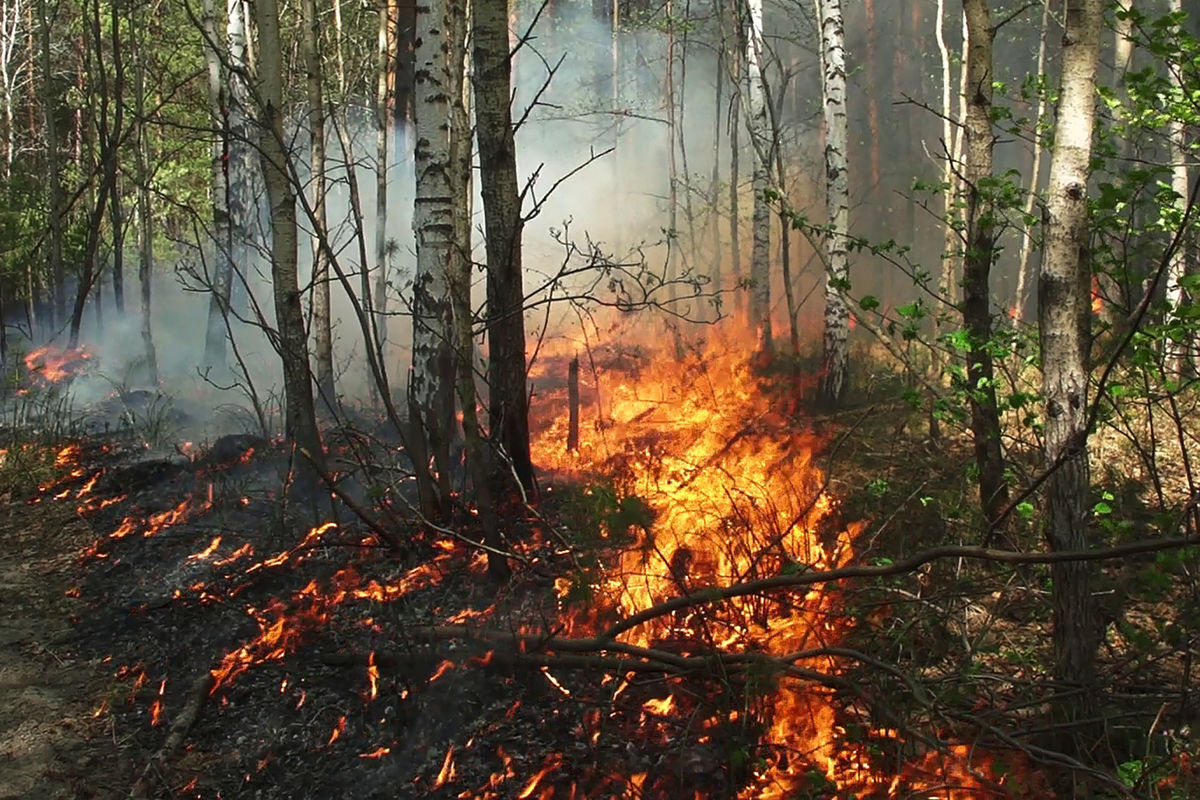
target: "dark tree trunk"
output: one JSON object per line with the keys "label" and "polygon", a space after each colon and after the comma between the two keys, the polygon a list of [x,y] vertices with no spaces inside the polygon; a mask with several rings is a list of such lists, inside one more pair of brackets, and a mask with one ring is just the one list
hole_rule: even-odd
{"label": "dark tree trunk", "polygon": [[986,0],[964,0],[964,14],[969,33],[969,46],[966,65],[966,105],[964,191],[966,198],[962,312],[968,335],[967,370],[969,403],[976,464],[979,472],[981,506],[987,524],[995,522],[1008,500],[991,350],[992,322],[990,303],[990,272],[995,256],[995,211],[984,182],[992,177],[994,139],[991,126],[993,87],[993,37]]}
{"label": "dark tree trunk", "polygon": [[257,0],[255,7],[259,41],[259,70],[262,113],[259,143],[270,211],[272,276],[277,332],[277,344],[283,368],[286,409],[286,434],[295,447],[309,454],[293,460],[301,489],[315,489],[316,481],[313,465],[322,463],[322,452],[315,416],[307,343],[297,275],[298,231],[296,217],[296,206],[286,152],[282,118],[283,72],[277,0]]}
{"label": "dark tree trunk", "polygon": [[509,486],[509,466],[528,492],[535,487],[530,451],[527,402],[522,249],[523,218],[521,214],[510,106],[511,84],[511,65],[508,41],[507,4],[501,0],[481,0],[474,9],[474,43],[477,135],[479,144],[481,193],[484,204],[487,264],[487,312],[489,400],[489,421],[492,444],[503,451],[494,470],[498,488]]}

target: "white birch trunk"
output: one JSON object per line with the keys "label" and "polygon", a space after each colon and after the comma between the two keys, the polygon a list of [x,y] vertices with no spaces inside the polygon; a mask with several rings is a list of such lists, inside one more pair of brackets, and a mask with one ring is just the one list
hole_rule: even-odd
{"label": "white birch trunk", "polygon": [[376,99],[376,189],[375,244],[376,279],[372,307],[375,312],[374,327],[378,337],[378,347],[382,353],[386,345],[388,328],[387,322],[389,263],[387,240],[388,205],[387,196],[389,161],[388,135],[391,121],[388,86],[390,21],[389,11],[391,4],[388,0],[382,0],[378,27],[376,60],[377,76]]}
{"label": "white birch trunk", "polygon": [[844,293],[849,279],[847,244],[848,226],[848,133],[844,44],[844,28],[841,0],[818,0],[821,41],[822,82],[825,130],[826,205],[831,231],[825,238],[827,264],[821,400],[828,406],[837,406],[844,396],[848,373],[848,348],[849,312]]}
{"label": "white birch trunk", "polygon": [[328,259],[319,242],[328,230],[325,205],[326,183],[325,111],[323,76],[319,47],[320,28],[314,0],[301,0],[302,27],[301,46],[305,63],[310,137],[313,234],[311,238],[313,295],[312,300],[312,325],[315,342],[315,374],[319,403],[322,413],[333,409],[335,401],[335,385],[332,350],[330,273]]}
{"label": "white birch trunk", "polygon": [[229,135],[227,109],[228,101],[226,75],[222,63],[224,53],[219,50],[220,45],[214,0],[204,0],[202,11],[202,24],[205,41],[203,49],[207,72],[210,120],[214,128],[210,151],[210,187],[214,237],[211,267],[208,278],[211,292],[207,326],[204,362],[208,368],[220,367],[225,360],[226,320],[232,275],[230,218],[228,209],[227,158],[229,147]]}
{"label": "white birch trunk", "polygon": [[451,318],[447,269],[455,255],[455,187],[452,180],[454,165],[451,145],[453,77],[451,73],[451,21],[447,0],[423,0],[417,5],[416,58],[414,105],[415,148],[414,161],[416,179],[413,220],[416,249],[416,266],[412,300],[413,334],[412,367],[409,386],[410,408],[421,417],[413,422],[422,426],[430,444],[436,444],[446,432],[437,430],[438,411]]}
{"label": "white birch trunk", "polygon": [[[1175,195],[1174,210],[1181,218],[1186,210],[1189,192],[1189,172],[1185,125],[1177,118],[1171,120],[1168,126],[1172,172],[1171,188]],[[1171,313],[1177,316],[1182,308],[1188,301],[1182,286],[1186,273],[1189,248],[1181,245],[1172,253],[1167,270],[1166,301]],[[1167,369],[1169,374],[1182,378],[1181,372],[1185,367],[1189,349],[1186,339],[1177,340],[1167,337]],[[1187,88],[1184,84],[1181,65],[1176,64],[1170,71],[1173,82],[1182,96],[1186,96]],[[1170,0],[1169,9],[1172,14],[1182,12],[1182,0]]]}
{"label": "white birch trunk", "polygon": [[754,164],[752,174],[753,208],[752,215],[752,254],[750,270],[750,290],[749,321],[756,338],[756,346],[759,352],[770,352],[773,346],[770,307],[770,210],[767,199],[770,179],[771,145],[766,104],[766,91],[764,80],[765,53],[763,39],[763,0],[747,0],[746,69],[747,126],[754,152]]}
{"label": "white birch trunk", "polygon": [[[1045,93],[1040,91],[1033,120],[1035,135],[1033,139],[1034,153],[1029,177],[1028,192],[1023,210],[1026,218],[1032,218],[1039,185],[1044,151],[1039,138],[1046,107]],[[1018,325],[1023,321],[1027,297],[1032,253],[1034,240],[1027,229],[1022,239],[1018,265],[1018,279],[1011,314],[1014,325]],[[1036,74],[1040,75],[1044,74],[1045,66],[1050,5],[1050,0],[1043,0]]]}
{"label": "white birch trunk", "polygon": [[[1103,0],[1071,0],[1067,7],[1056,135],[1052,156],[1048,194],[1048,220],[1039,283],[1039,320],[1045,406],[1045,463],[1051,471],[1046,485],[1047,513],[1046,535],[1051,551],[1084,551],[1090,547],[1088,532],[1090,479],[1087,448],[1087,390],[1090,336],[1090,275],[1088,255],[1088,187]],[[1095,568],[1091,562],[1074,561],[1052,564],[1055,678],[1066,692],[1059,710],[1072,721],[1089,716],[1096,674],[1096,652],[1101,637],[1092,587]]]}

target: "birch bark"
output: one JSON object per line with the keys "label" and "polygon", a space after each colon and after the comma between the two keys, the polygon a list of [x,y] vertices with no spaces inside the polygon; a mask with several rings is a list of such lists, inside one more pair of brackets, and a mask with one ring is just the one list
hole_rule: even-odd
{"label": "birch bark", "polygon": [[[1094,120],[1095,90],[1102,18],[1102,0],[1071,0],[1067,5],[1056,133],[1051,160],[1044,252],[1039,277],[1039,318],[1045,412],[1044,457],[1051,474],[1046,483],[1047,519],[1045,532],[1050,551],[1082,551],[1089,548],[1088,530],[1090,480],[1086,429],[1090,314],[1087,212],[1089,167]],[[1092,587],[1096,570],[1092,562],[1075,561],[1052,564],[1055,678],[1065,689],[1059,707],[1069,722],[1084,719],[1093,705],[1096,674],[1096,655],[1101,633]]]}
{"label": "birch bark", "polygon": [[844,27],[841,0],[818,0],[821,42],[822,83],[825,130],[826,205],[830,229],[824,240],[828,265],[825,286],[825,308],[821,400],[828,408],[841,403],[845,393],[849,368],[848,346],[849,312],[844,293],[849,281],[848,254],[848,133],[844,44]]}
{"label": "birch bark", "polygon": [[771,141],[768,122],[764,78],[765,54],[763,38],[763,0],[747,0],[745,71],[747,107],[747,125],[754,152],[752,176],[753,205],[752,210],[752,248],[750,274],[749,322],[755,337],[757,351],[768,354],[773,349],[770,306],[770,211],[767,195],[770,185]]}

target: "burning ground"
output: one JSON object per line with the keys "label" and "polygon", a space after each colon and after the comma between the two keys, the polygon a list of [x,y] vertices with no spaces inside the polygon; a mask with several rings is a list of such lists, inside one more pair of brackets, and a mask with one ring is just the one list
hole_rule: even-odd
{"label": "burning ground", "polygon": [[590,350],[574,368],[570,347],[542,355],[534,376],[538,462],[543,469],[541,498],[508,509],[516,578],[498,591],[488,583],[469,510],[433,526],[414,519],[405,506],[407,485],[387,472],[405,460],[394,445],[345,431],[330,436],[347,502],[368,513],[369,525],[340,502],[287,495],[284,453],[274,444],[249,436],[226,436],[209,449],[180,446],[173,454],[150,454],[135,440],[92,437],[64,446],[55,455],[57,473],[32,497],[11,499],[7,514],[56,535],[34,540],[53,579],[24,585],[38,614],[73,623],[57,634],[56,664],[32,660],[51,676],[87,663],[95,677],[76,686],[74,724],[86,719],[87,742],[112,741],[105,754],[54,768],[60,796],[255,797],[886,797],[950,786],[954,797],[1033,796],[1037,780],[1011,757],[1004,775],[989,778],[988,758],[968,746],[917,746],[886,724],[852,674],[856,652],[845,644],[859,621],[845,613],[842,584],[805,581],[808,574],[854,564],[862,525],[840,513],[818,461],[837,429],[816,432],[793,403],[790,383],[765,379],[739,358],[711,350],[677,362],[634,347]]}

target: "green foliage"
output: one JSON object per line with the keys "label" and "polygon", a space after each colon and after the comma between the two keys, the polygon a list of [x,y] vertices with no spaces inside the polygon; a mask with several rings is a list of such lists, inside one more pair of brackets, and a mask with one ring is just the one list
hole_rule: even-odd
{"label": "green foliage", "polygon": [[645,500],[634,495],[623,494],[611,483],[596,482],[587,485],[561,488],[558,492],[562,518],[565,524],[565,533],[572,542],[586,549],[630,544],[634,530],[650,528],[654,520],[654,513]]}

